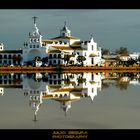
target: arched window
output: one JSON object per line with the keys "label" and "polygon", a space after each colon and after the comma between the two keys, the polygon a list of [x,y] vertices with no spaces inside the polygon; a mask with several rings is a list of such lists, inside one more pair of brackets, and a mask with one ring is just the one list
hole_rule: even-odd
{"label": "arched window", "polygon": [[58,80],[58,84],[61,84],[61,80]]}
{"label": "arched window", "polygon": [[7,84],[7,80],[4,80],[4,84]]}
{"label": "arched window", "polygon": [[9,65],[11,65],[11,61],[9,59]]}
{"label": "arched window", "polygon": [[4,79],[7,79],[7,75],[4,75]]}
{"label": "arched window", "polygon": [[9,78],[11,78],[11,74],[9,74]]}
{"label": "arched window", "polygon": [[51,55],[50,53],[49,58],[52,58],[52,54]]}
{"label": "arched window", "polygon": [[4,64],[7,64],[7,60],[4,60]]}
{"label": "arched window", "polygon": [[4,55],[4,59],[7,59],[7,55]]}
{"label": "arched window", "polygon": [[9,84],[13,83],[11,82],[13,81],[9,80]]}
{"label": "arched window", "polygon": [[56,79],[56,75],[53,75],[53,78]]}
{"label": "arched window", "polygon": [[58,64],[60,64],[60,60],[58,60]]}
{"label": "arched window", "polygon": [[58,54],[58,58],[61,58],[61,54]]}
{"label": "arched window", "polygon": [[11,55],[9,55],[8,58],[11,59]]}
{"label": "arched window", "polygon": [[54,58],[56,58],[56,54],[54,54]]}
{"label": "arched window", "polygon": [[49,83],[52,84],[52,80],[50,80]]}
{"label": "arched window", "polygon": [[53,63],[56,64],[56,60],[54,60]]}

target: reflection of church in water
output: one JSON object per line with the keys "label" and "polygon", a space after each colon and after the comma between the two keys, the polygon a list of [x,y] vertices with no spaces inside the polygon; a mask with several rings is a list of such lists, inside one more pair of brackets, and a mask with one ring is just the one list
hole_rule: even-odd
{"label": "reflection of church in water", "polygon": [[[49,99],[60,102],[59,103],[61,108],[65,113],[65,115],[72,106],[72,102],[80,100],[82,98],[89,97],[93,102],[94,97],[97,96],[97,90],[101,90],[102,82],[103,75],[100,73],[65,73],[61,74],[57,73],[46,73],[40,74],[42,73],[38,73],[34,74],[12,74],[14,75],[8,74],[3,74],[1,78],[2,79],[0,85],[0,94],[3,95],[4,93],[4,89],[7,85],[11,87],[16,87],[16,86],[23,89],[24,93],[24,95],[29,97],[29,105],[34,111],[34,120],[36,120],[36,117],[41,105],[42,104],[44,100],[49,100]],[[4,77],[7,78],[7,82],[4,83]],[[18,78],[18,80],[15,79]]]}
{"label": "reflection of church in water", "polygon": [[35,117],[34,119],[36,120],[37,113],[40,107],[40,106],[43,102],[43,100],[50,100],[48,99],[54,100],[60,102],[60,106],[66,114],[69,109],[71,108],[72,104],[72,102],[79,100],[83,97],[90,97],[93,102],[94,97],[97,96],[97,91],[98,89],[101,90],[101,81],[102,77],[101,74],[91,73],[72,74],[72,73],[63,74],[49,73],[42,74],[38,73],[32,75],[28,75],[28,78],[25,78],[23,82],[23,88],[25,97],[26,95],[30,96],[29,103],[29,105],[33,108],[35,112],[34,113]]}
{"label": "reflection of church in water", "polygon": [[109,88],[109,85],[115,86],[120,88],[121,89],[127,89],[127,87],[125,86],[132,85],[140,85],[140,73],[62,73],[64,74],[58,73],[46,73],[24,74],[19,74],[12,73],[8,74],[0,74],[0,95],[3,96],[5,88],[18,88],[23,90],[24,94],[28,99],[29,96],[29,105],[34,111],[34,121],[36,121],[37,114],[40,108],[41,104],[45,101],[49,100],[58,101],[60,104],[61,109],[63,110],[65,115],[72,106],[72,102],[77,101],[83,98],[90,98],[92,102],[93,101],[98,91],[105,88]]}

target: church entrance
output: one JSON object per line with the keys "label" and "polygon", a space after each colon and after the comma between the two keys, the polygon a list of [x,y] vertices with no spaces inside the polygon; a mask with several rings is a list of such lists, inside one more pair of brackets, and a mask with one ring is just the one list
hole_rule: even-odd
{"label": "church entrance", "polygon": [[38,50],[35,49],[31,50],[28,54],[28,60],[31,61],[35,59],[37,57],[43,58],[42,57],[41,52]]}

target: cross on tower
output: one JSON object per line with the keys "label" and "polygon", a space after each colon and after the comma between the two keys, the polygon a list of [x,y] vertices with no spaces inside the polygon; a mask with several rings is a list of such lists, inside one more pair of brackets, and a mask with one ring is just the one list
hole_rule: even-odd
{"label": "cross on tower", "polygon": [[36,19],[39,18],[35,16],[33,17],[32,17],[34,21],[34,24],[36,24]]}

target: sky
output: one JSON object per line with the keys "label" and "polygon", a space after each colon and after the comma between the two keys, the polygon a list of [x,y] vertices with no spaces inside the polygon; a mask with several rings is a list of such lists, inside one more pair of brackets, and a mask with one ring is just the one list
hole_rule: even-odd
{"label": "sky", "polygon": [[97,43],[99,47],[110,49],[111,51],[115,51],[117,49],[121,47],[127,47],[130,52],[140,52],[139,45],[140,47],[140,17],[140,10],[126,10],[121,9],[113,10],[109,9],[105,10],[101,9],[27,9],[29,10],[23,9],[6,9],[2,10],[1,8],[0,13],[0,42],[3,42],[5,46],[5,49],[19,49],[23,47],[23,43],[28,40],[28,34],[32,31],[33,27],[33,21],[32,16],[38,16],[37,25],[40,31],[43,36],[43,39],[49,39],[58,36],[60,32],[60,30],[63,26],[65,20],[67,23],[67,25],[71,31],[72,35],[81,39],[82,40],[89,40],[92,34],[94,39]]}

